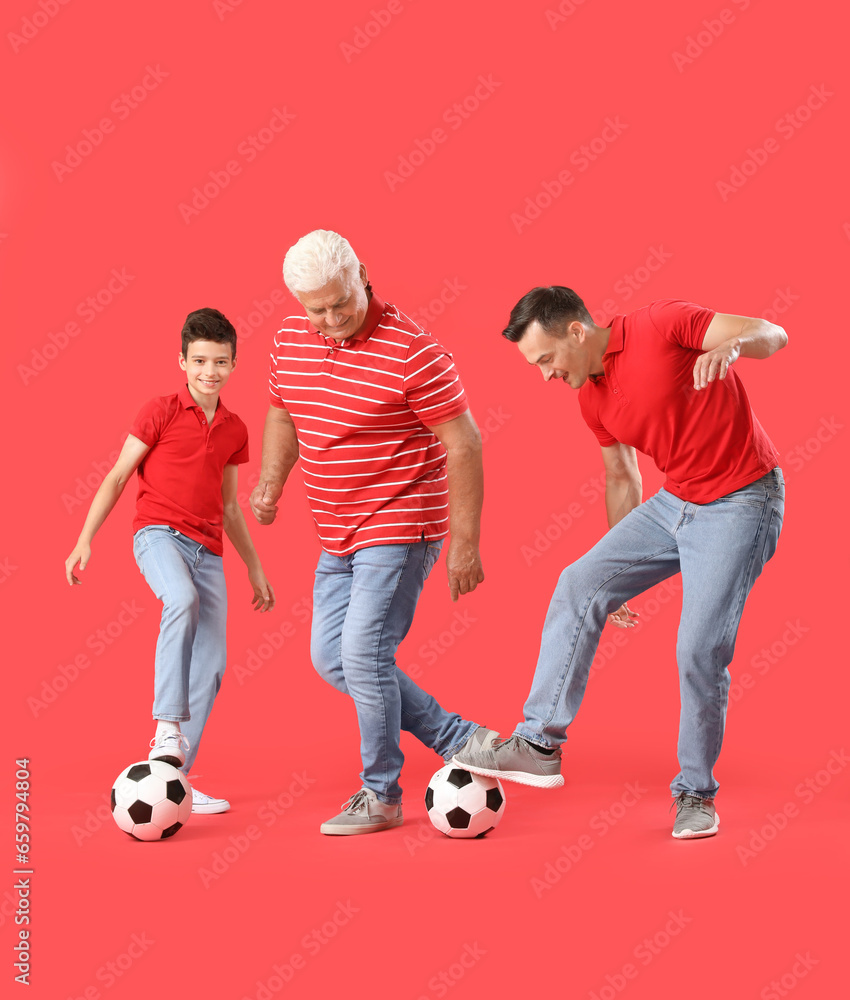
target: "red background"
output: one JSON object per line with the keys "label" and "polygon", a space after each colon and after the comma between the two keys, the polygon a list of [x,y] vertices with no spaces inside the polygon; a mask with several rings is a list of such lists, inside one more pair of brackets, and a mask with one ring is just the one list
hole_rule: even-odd
{"label": "red background", "polygon": [[[844,757],[847,686],[843,618],[846,402],[841,321],[850,238],[844,157],[848,80],[843,31],[829,3],[569,3],[501,4],[398,0],[375,33],[385,1],[313,4],[149,2],[140,7],[89,0],[14,2],[4,5],[1,251],[5,282],[7,436],[2,592],[7,619],[4,757],[8,801],[2,896],[3,977],[13,986],[13,757],[32,760],[32,997],[139,997],[161,993],[219,997],[363,995],[420,998],[555,991],[568,997],[770,996],[831,997],[846,980],[842,855],[848,812]],[[116,773],[146,753],[157,608],[131,558],[132,495],[127,495],[97,537],[84,588],[69,591],[61,571],[87,510],[86,477],[96,486],[144,399],[178,388],[178,331],[189,309],[216,305],[246,332],[225,401],[249,423],[252,454],[241,488],[258,469],[269,341],[277,319],[292,308],[279,274],[287,246],[317,226],[347,235],[383,297],[415,316],[452,283],[457,297],[426,324],[453,351],[475,414],[486,433],[485,585],[453,607],[438,565],[398,660],[446,705],[504,731],[517,723],[535,661],[541,623],[558,573],[605,530],[598,449],[566,387],[544,385],[499,336],[512,304],[534,284],[567,283],[584,296],[598,320],[668,295],[779,322],[790,332],[789,348],[767,362],[741,361],[739,369],[760,418],[783,456],[789,498],[780,550],[750,597],[739,636],[727,737],[720,763],[722,829],[714,840],[683,845],[670,839],[667,784],[675,771],[677,590],[642,597],[643,626],[601,656],[565,757],[566,789],[550,793],[510,786],[503,824],[482,843],[431,838],[421,794],[439,760],[417,743],[405,743],[405,826],[381,837],[322,839],[317,828],[355,788],[359,763],[353,706],[323,685],[309,664],[306,604],[318,548],[298,474],[290,482],[276,526],[252,531],[279,599],[272,616],[252,615],[244,567],[228,550],[230,668],[198,761],[199,788],[232,799],[228,815],[198,818],[166,845],[136,844],[118,833],[102,807]],[[240,172],[187,222],[179,208],[231,160]],[[296,117],[251,161],[242,151],[277,110]],[[439,127],[446,136],[401,184],[386,177]],[[88,323],[78,309],[117,269],[125,285]],[[574,178],[528,226],[515,220],[565,169]],[[65,172],[55,166],[106,117],[114,128]],[[580,147],[601,135],[609,118],[620,132],[583,170]],[[461,120],[443,115],[474,93],[482,76],[490,93]],[[151,70],[159,83],[132,109],[123,99]],[[646,495],[661,482],[656,470],[642,463]],[[123,601],[144,611],[116,626]],[[746,160],[767,160],[748,176],[732,174]],[[630,783],[640,786],[637,805],[620,806]],[[286,637],[273,656],[263,633]],[[213,879],[215,857],[236,859]]]}

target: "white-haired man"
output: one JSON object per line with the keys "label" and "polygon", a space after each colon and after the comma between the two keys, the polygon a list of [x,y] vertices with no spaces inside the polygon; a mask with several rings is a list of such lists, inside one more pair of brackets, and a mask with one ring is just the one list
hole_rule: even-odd
{"label": "white-haired man", "polygon": [[300,454],[306,488],[322,547],[315,578],[311,655],[320,676],[354,700],[361,736],[362,786],[342,807],[342,812],[321,825],[321,833],[335,835],[370,834],[402,823],[400,730],[407,730],[448,761],[457,751],[488,746],[498,734],[445,710],[396,666],[395,653],[410,627],[421,590],[451,529],[446,563],[452,600],[473,590],[484,580],[478,547],[483,488],[480,436],[450,355],[397,308],[374,295],[364,266],[343,236],[318,229],[299,240],[285,255],[283,279],[308,316],[287,316],[276,336],[271,356],[270,405],[264,430],[261,480],[251,495],[251,506],[260,524],[271,524],[287,477]]}

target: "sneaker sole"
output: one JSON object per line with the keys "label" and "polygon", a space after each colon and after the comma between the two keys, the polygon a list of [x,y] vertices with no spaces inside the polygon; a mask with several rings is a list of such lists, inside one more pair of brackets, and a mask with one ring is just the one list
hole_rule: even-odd
{"label": "sneaker sole", "polygon": [[150,755],[148,759],[151,761],[156,760],[170,764],[179,769],[185,762],[185,757],[180,758],[171,754],[167,754],[160,756],[156,756]]}
{"label": "sneaker sole", "polygon": [[191,810],[193,814],[218,814],[226,812],[230,810],[230,804],[227,803],[223,805],[209,805],[193,806]]}
{"label": "sneaker sole", "polygon": [[403,822],[403,817],[399,817],[382,823],[372,824],[365,826],[361,824],[349,826],[338,824],[323,823],[320,827],[320,833],[327,835],[360,835],[383,831],[401,826]]}
{"label": "sneaker sole", "polygon": [[548,775],[535,775],[528,772],[503,770],[491,768],[482,768],[467,764],[454,757],[451,763],[463,769],[479,775],[510,781],[529,786],[549,789],[563,786],[564,780],[562,774]]}
{"label": "sneaker sole", "polygon": [[716,835],[719,827],[719,815],[716,813],[714,826],[704,831],[696,831],[686,830],[678,833],[674,831],[671,835],[676,839],[700,839]]}

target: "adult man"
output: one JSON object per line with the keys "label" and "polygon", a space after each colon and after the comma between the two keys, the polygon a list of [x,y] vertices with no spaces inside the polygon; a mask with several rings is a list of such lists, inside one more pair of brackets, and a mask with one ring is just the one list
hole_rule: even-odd
{"label": "adult man", "polygon": [[323,549],[316,572],[311,651],[315,668],[325,680],[354,699],[361,734],[362,786],[320,830],[333,836],[370,833],[402,824],[400,729],[407,730],[448,760],[463,747],[488,745],[497,734],[447,711],[395,666],[395,651],[410,627],[421,590],[451,526],[447,565],[451,600],[474,590],[484,578],[478,549],[483,487],[480,437],[450,355],[406,316],[373,293],[365,269],[344,237],[319,229],[300,239],[286,254],[283,271],[286,285],[308,314],[287,317],[277,335],[271,359],[271,401],[264,432],[261,481],[250,497],[258,521],[271,523],[287,476],[300,454],[308,496]]}
{"label": "adult man", "polygon": [[[633,627],[636,618],[625,602],[678,571],[682,572],[683,604],[677,645],[681,706],[678,754],[681,771],[670,785],[678,807],[673,837],[694,838],[715,835],[719,824],[713,802],[718,788],[713,772],[723,737],[732,653],[742,609],[750,588],[775,549],[783,518],[784,485],[775,449],[755,417],[733,365],[740,356],[765,359],[788,342],[784,330],[763,320],[717,313],[685,302],[666,300],[613,320],[610,327],[597,327],[579,296],[569,288],[535,288],[516,303],[504,334],[547,380],[559,379],[578,391],[582,415],[599,440],[606,474],[606,506],[610,531],[584,556],[562,572],[544,624],[539,660],[521,724],[510,738],[488,747],[463,750],[453,761],[475,772],[547,788],[562,785],[560,746],[582,700],[590,666],[607,617],[618,627]],[[651,456],[668,477],[661,491],[643,504],[635,448]]]}

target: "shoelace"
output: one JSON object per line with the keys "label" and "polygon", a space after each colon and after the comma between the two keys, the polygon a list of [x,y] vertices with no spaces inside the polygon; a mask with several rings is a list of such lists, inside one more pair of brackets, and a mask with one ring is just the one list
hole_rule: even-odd
{"label": "shoelace", "polygon": [[154,736],[149,745],[152,749],[156,746],[166,746],[171,740],[179,748],[182,742],[183,750],[190,751],[190,745],[188,740],[182,732],[169,732],[158,738]]}
{"label": "shoelace", "polygon": [[369,801],[367,793],[365,789],[361,789],[340,806],[342,811],[356,812],[361,810],[365,807],[367,817],[370,817],[369,808]]}
{"label": "shoelace", "polygon": [[682,807],[691,807],[695,806],[701,809],[705,809],[704,800],[696,796],[692,796],[685,793],[680,793],[680,795],[673,799],[669,811],[675,806],[677,810],[677,814]]}

